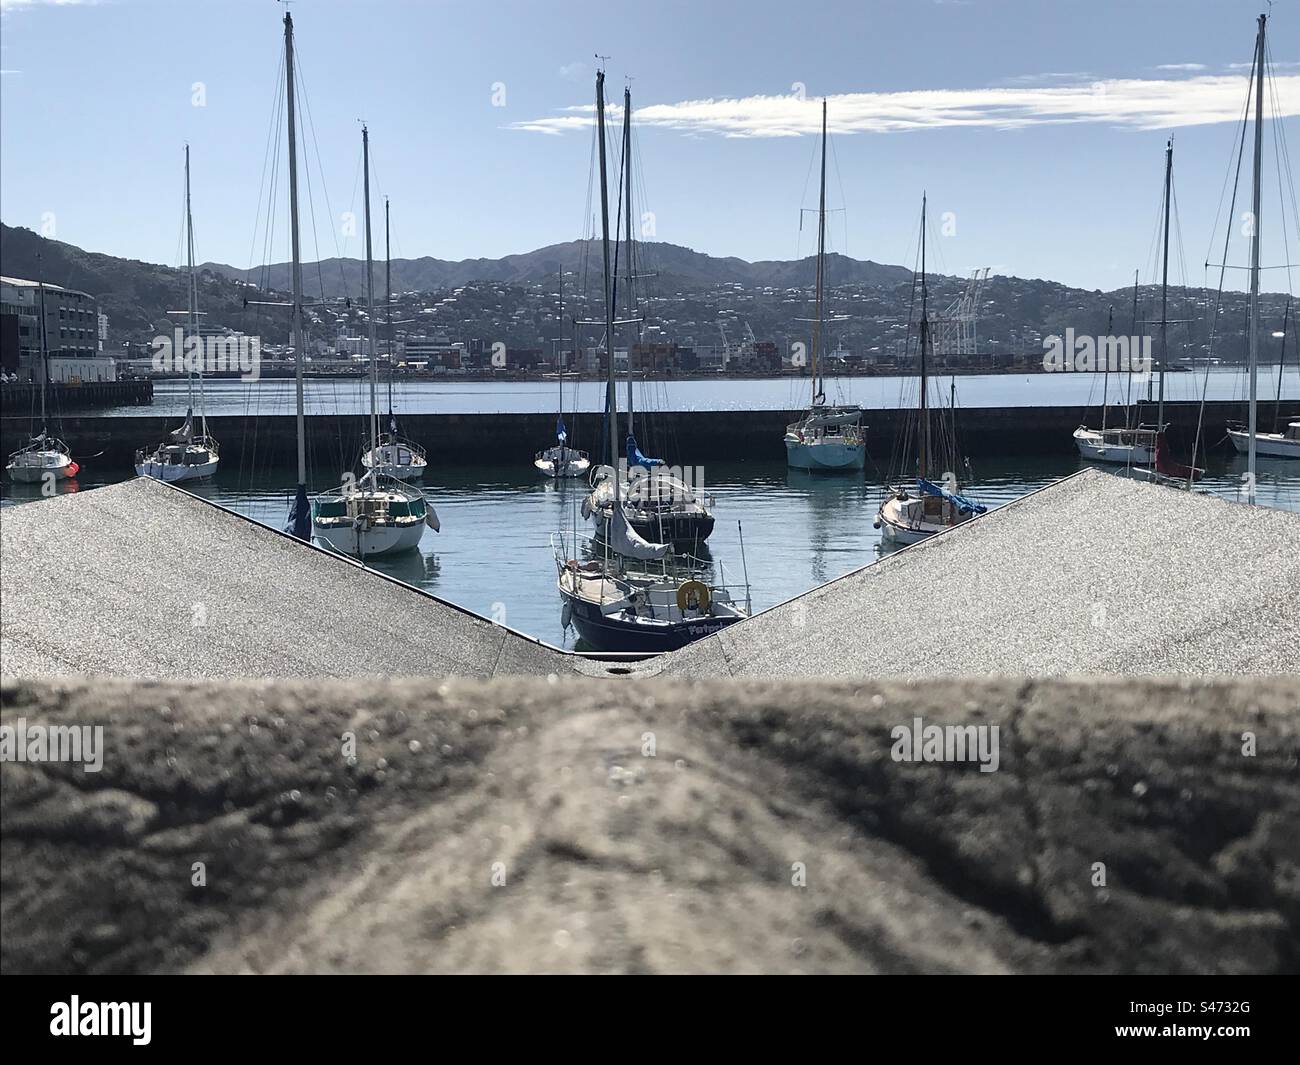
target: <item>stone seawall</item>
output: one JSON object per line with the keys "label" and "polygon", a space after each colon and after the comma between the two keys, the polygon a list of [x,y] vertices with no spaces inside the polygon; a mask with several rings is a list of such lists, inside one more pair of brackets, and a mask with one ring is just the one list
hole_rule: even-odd
{"label": "stone seawall", "polygon": [[[753,458],[776,461],[784,458],[783,431],[797,411],[660,412],[640,416],[639,443],[675,463]],[[554,414],[418,414],[401,416],[402,433],[427,448],[433,463],[496,464],[517,462],[554,442]],[[970,458],[1075,453],[1071,432],[1097,411],[1071,407],[959,408],[956,421],[963,450]],[[99,460],[111,466],[129,466],[136,448],[154,443],[179,423],[179,417],[145,416],[77,416],[61,418],[59,430],[77,457],[103,453]],[[258,417],[220,416],[209,418],[210,429],[221,443],[223,464],[292,465],[296,460],[296,419],[289,414]],[[313,463],[355,460],[369,419],[361,415],[311,415],[306,418],[309,450]],[[868,410],[865,415],[868,452],[879,467],[887,464],[911,411]],[[1175,448],[1189,449],[1195,433],[1199,403],[1167,403],[1166,414]],[[1207,404],[1202,438],[1210,446],[1223,445],[1227,422],[1242,418],[1242,404],[1224,401]],[[602,420],[597,414],[568,419],[572,445],[599,454]],[[31,427],[28,418],[7,412],[0,422],[3,452],[8,453],[20,446]],[[1283,417],[1300,415],[1300,401],[1283,403]]]}

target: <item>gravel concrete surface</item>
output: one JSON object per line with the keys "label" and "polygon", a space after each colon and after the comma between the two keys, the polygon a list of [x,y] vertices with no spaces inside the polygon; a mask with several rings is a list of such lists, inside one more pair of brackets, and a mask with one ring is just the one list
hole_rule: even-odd
{"label": "gravel concrete surface", "polygon": [[[0,969],[6,973],[221,972],[1278,972],[1300,965],[1300,681],[1282,679],[1200,681],[1165,679],[758,681],[540,678],[135,683],[102,678],[5,681],[0,724],[104,726],[105,759],[98,774],[64,763],[5,763],[0,771]],[[965,764],[894,761],[892,728],[924,723],[998,726],[1001,752],[996,773]],[[1243,754],[1243,732],[1255,736],[1255,755]]]}

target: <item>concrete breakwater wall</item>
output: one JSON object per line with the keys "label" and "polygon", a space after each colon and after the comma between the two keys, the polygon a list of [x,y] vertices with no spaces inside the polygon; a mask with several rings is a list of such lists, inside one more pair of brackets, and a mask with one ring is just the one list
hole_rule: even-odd
{"label": "concrete breakwater wall", "polygon": [[[644,450],[675,463],[744,459],[777,460],[784,458],[783,430],[798,415],[795,411],[658,412],[638,416],[638,438]],[[427,448],[433,462],[452,461],[477,465],[512,463],[554,442],[555,416],[550,414],[417,414],[400,416],[402,434]],[[1074,453],[1071,432],[1086,419],[1096,425],[1098,411],[1072,406],[958,409],[957,424],[963,451],[971,457]],[[128,465],[137,447],[153,444],[181,421],[177,416],[64,416],[55,427],[79,457],[97,455],[105,465]],[[209,418],[209,429],[221,443],[223,463],[293,464],[296,454],[295,418],[290,414],[257,417],[223,416]],[[359,452],[368,419],[361,415],[308,415],[307,434],[313,465],[351,461]],[[892,409],[865,411],[867,451],[877,464],[888,463],[901,430],[916,412]],[[1175,449],[1190,449],[1200,408],[1195,402],[1167,403],[1165,411]],[[1207,403],[1202,438],[1210,448],[1223,443],[1227,422],[1243,418],[1242,404],[1234,402]],[[568,418],[571,444],[598,456],[603,420],[595,414]],[[30,419],[7,412],[0,422],[0,435],[6,455],[21,445],[30,429]],[[1300,401],[1283,401],[1282,419],[1300,416]],[[1272,406],[1266,405],[1260,415],[1261,432],[1272,425]]]}
{"label": "concrete breakwater wall", "polygon": [[[46,402],[51,411],[58,411],[129,405],[147,406],[153,403],[154,380],[145,378],[109,382],[51,383]],[[0,408],[5,416],[26,416],[27,412],[39,409],[39,388],[29,383],[17,383],[9,382],[0,387]]]}

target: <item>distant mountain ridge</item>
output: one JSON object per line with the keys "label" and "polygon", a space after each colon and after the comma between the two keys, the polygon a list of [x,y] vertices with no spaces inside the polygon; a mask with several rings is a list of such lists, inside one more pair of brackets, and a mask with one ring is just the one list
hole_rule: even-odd
{"label": "distant mountain ridge", "polygon": [[[497,259],[481,258],[451,261],[428,257],[392,260],[393,285],[396,291],[435,291],[484,280],[511,284],[542,283],[553,277],[561,266],[567,271],[596,268],[599,261],[599,245],[584,241],[571,241]],[[748,261],[734,257],[719,258],[666,242],[642,242],[636,246],[643,265],[658,275],[656,287],[659,292],[726,284],[753,286],[793,287],[811,285],[814,275],[815,257],[789,261]],[[323,292],[326,297],[357,295],[365,290],[364,259],[332,258],[303,266],[313,295]],[[827,283],[884,286],[909,280],[912,272],[903,267],[858,260],[832,253],[826,259]],[[279,290],[290,287],[290,264],[282,263],[246,270],[208,261],[201,268],[231,279],[251,282]]]}
{"label": "distant mountain ridge", "polygon": [[[405,311],[416,335],[488,339],[523,348],[542,348],[555,333],[555,274],[560,266],[586,277],[588,297],[599,287],[599,245],[576,240],[502,258],[449,262],[429,257],[393,261],[394,292],[418,294],[396,301],[395,314]],[[649,285],[654,321],[664,339],[694,344],[718,342],[728,327],[734,340],[751,326],[758,339],[787,344],[806,335],[807,299],[790,299],[786,289],[801,289],[806,298],[814,281],[814,260],[748,262],[738,258],[718,258],[665,242],[639,244],[638,272],[657,275]],[[0,223],[0,273],[51,282],[91,293],[109,319],[111,350],[167,332],[182,320],[187,288],[183,270],[92,252]],[[1084,290],[1045,280],[994,275],[984,288],[978,314],[978,345],[983,352],[1041,352],[1043,337],[1073,328],[1077,334],[1105,335],[1113,312],[1113,331],[1128,333],[1132,290]],[[827,280],[834,323],[830,342],[856,352],[897,356],[913,308],[912,271],[834,254],[827,257]],[[287,263],[252,271],[209,262],[199,267],[199,299],[203,325],[263,335],[280,344],[288,339],[288,314],[247,300],[250,295],[282,303],[290,286]],[[354,258],[303,264],[309,327],[328,340],[345,328],[358,336],[363,329],[364,264]],[[1225,291],[1213,354],[1233,361],[1245,357],[1246,293]],[[1176,325],[1169,336],[1172,357],[1210,354],[1204,324]],[[966,290],[966,278],[928,274],[932,313],[938,316]],[[1170,288],[1173,321],[1192,319],[1205,294],[1199,289]],[[1159,319],[1159,286],[1143,285],[1137,321],[1148,334]],[[1286,317],[1285,294],[1261,294],[1265,330],[1278,330]],[[323,289],[326,299],[351,295],[350,306],[312,310]],[[1262,345],[1265,362],[1275,361],[1281,350],[1276,331]]]}

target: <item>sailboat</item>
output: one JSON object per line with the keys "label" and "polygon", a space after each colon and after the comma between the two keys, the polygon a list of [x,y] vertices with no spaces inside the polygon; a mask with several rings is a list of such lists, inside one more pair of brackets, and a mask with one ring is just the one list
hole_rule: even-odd
{"label": "sailboat", "polygon": [[556,374],[559,392],[559,400],[556,430],[556,445],[536,453],[533,466],[544,476],[556,479],[579,477],[585,475],[590,467],[590,459],[586,452],[570,448],[567,444],[568,435],[563,415],[564,395],[563,266],[559,272],[559,335],[556,341]]}
{"label": "sailboat", "polygon": [[[196,434],[194,422],[194,391],[195,373],[187,368],[188,408],[183,424],[169,434],[167,439],[151,448],[136,450],[134,464],[137,475],[151,477],[172,483],[200,479],[214,475],[219,467],[219,445],[208,430],[202,392],[202,368],[198,369],[200,405],[201,431]],[[189,331],[186,346],[199,342],[201,355],[201,339],[197,326],[197,278],[195,270],[190,188],[190,155],[188,143],[185,147],[185,188],[187,256],[187,323]]]}
{"label": "sailboat", "polygon": [[[1103,391],[1099,429],[1092,429],[1083,424],[1073,432],[1073,438],[1080,456],[1087,460],[1123,465],[1148,465],[1154,461],[1156,448],[1156,432],[1149,429],[1135,429],[1128,426],[1127,412],[1125,425],[1108,427],[1110,359],[1103,355],[1105,364],[1103,374]],[[1113,336],[1113,307],[1108,312],[1107,336]]]}
{"label": "sailboat", "polygon": [[1164,416],[1165,392],[1165,376],[1171,364],[1168,334],[1168,303],[1171,207],[1173,199],[1173,170],[1174,146],[1171,138],[1166,145],[1163,202],[1163,235],[1160,326],[1161,346],[1157,383],[1157,415],[1155,426],[1139,424],[1134,437],[1144,446],[1132,455],[1132,463],[1125,468],[1129,477],[1175,486],[1189,486],[1204,475],[1205,470],[1175,461],[1170,450]]}
{"label": "sailboat", "polygon": [[388,360],[388,432],[377,435],[377,444],[364,444],[360,462],[367,471],[374,470],[383,475],[403,480],[414,480],[422,478],[427,467],[427,457],[423,448],[409,440],[401,438],[393,406],[393,391],[394,363],[392,346],[393,336],[391,305],[391,257],[389,215],[389,202],[385,198],[385,273],[386,293],[385,302]]}
{"label": "sailboat", "polygon": [[[335,491],[320,494],[312,502],[311,515],[313,536],[338,551],[360,558],[390,554],[416,548],[427,524],[437,532],[440,528],[437,517],[421,490],[375,468],[371,468],[357,481],[348,480]],[[363,125],[364,206],[366,245],[367,309],[370,355],[371,440],[379,440],[377,394],[377,354],[369,180],[370,176],[368,128]]]}
{"label": "sailboat", "polygon": [[[586,642],[599,650],[650,653],[672,650],[716,632],[746,616],[724,584],[710,581],[704,571],[676,565],[671,544],[646,541],[629,524],[617,471],[607,466],[602,473],[610,486],[610,516],[600,555],[584,562],[567,551],[562,537],[553,540],[558,589],[564,604],[565,624],[572,623]],[[596,101],[602,230],[605,333],[608,354],[606,416],[609,432],[609,455],[617,456],[617,413],[613,351],[614,299],[611,269],[605,126],[604,71],[597,72]]]}
{"label": "sailboat", "polygon": [[52,477],[56,481],[74,477],[80,468],[72,458],[68,445],[48,432],[47,421],[47,388],[49,369],[43,272],[38,265],[40,364],[41,368],[40,391],[40,431],[30,437],[28,443],[8,457],[6,472],[12,481],[20,483],[41,483]]}
{"label": "sailboat", "polygon": [[[664,460],[643,455],[635,436],[633,376],[630,342],[627,367],[627,419],[625,444],[626,480],[620,495],[609,477],[598,480],[582,504],[583,514],[597,524],[598,535],[608,542],[618,542],[610,533],[615,501],[621,498],[624,513],[631,528],[645,540],[670,544],[677,551],[699,555],[716,524],[710,502],[682,479],[667,472]],[[627,318],[613,323],[639,327],[642,320],[637,313],[635,289],[636,272],[633,259],[631,103],[630,90],[625,89],[623,114],[624,284]],[[606,349],[613,377],[613,335],[607,335]],[[618,269],[612,282],[612,297],[617,304]]]}
{"label": "sailboat", "polygon": [[292,263],[291,268],[292,302],[290,309],[291,342],[294,353],[297,462],[297,482],[294,499],[283,531],[301,540],[309,543],[312,535],[311,508],[307,490],[304,384],[303,292],[299,226],[298,189],[293,26],[291,13],[284,14],[286,115],[290,229]]}
{"label": "sailboat", "polygon": [[[1288,299],[1284,314],[1278,372],[1277,396],[1275,402],[1273,431],[1267,433],[1255,432],[1255,443],[1257,454],[1268,458],[1300,459],[1300,420],[1288,422],[1285,432],[1279,431],[1279,419],[1286,350],[1286,340],[1290,318],[1291,303]],[[1238,453],[1248,453],[1250,446],[1250,433],[1247,427],[1229,425],[1228,434]]]}
{"label": "sailboat", "polygon": [[862,435],[862,409],[855,405],[830,406],[826,404],[824,367],[827,360],[821,351],[824,329],[827,104],[823,99],[819,205],[818,214],[818,246],[816,262],[815,297],[816,313],[812,320],[811,371],[811,405],[800,420],[787,426],[784,440],[790,468],[814,471],[854,471],[863,469],[865,464],[865,445]]}
{"label": "sailboat", "polygon": [[[1260,279],[1260,235],[1262,194],[1263,116],[1265,84],[1267,14],[1259,14],[1254,65],[1254,130],[1252,226],[1249,233],[1251,246],[1248,361],[1249,377],[1248,425],[1229,432],[1238,451],[1244,451],[1247,456],[1246,488],[1248,502],[1252,504],[1256,501],[1258,455],[1285,458],[1300,458],[1300,421],[1289,422],[1286,433],[1259,434],[1258,426],[1258,348],[1261,319],[1259,295]],[[1278,405],[1279,410],[1284,362],[1286,327],[1284,323],[1283,334],[1283,355],[1279,367]],[[1280,118],[1275,114],[1275,125]]]}
{"label": "sailboat", "polygon": [[[928,317],[928,291],[926,273],[926,199],[923,195],[921,218],[921,314],[919,332],[919,421],[917,474],[915,488],[901,484],[893,487],[880,507],[873,526],[881,531],[883,540],[897,544],[912,544],[961,524],[985,512],[987,508],[959,493],[954,473],[947,474],[942,485],[932,480],[931,465],[934,459],[929,401],[928,364],[932,349],[932,333]],[[955,437],[949,432],[951,457],[949,470],[955,471],[958,466]]]}

